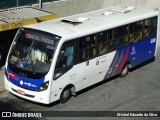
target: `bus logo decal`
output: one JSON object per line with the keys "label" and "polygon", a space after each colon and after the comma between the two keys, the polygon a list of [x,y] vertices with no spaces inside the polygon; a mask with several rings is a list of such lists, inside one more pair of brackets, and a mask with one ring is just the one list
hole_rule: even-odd
{"label": "bus logo decal", "polygon": [[21,61],[20,63],[20,67],[23,68],[24,68],[25,64],[25,62]]}
{"label": "bus logo decal", "polygon": [[99,65],[99,61],[98,62],[97,60],[96,65]]}
{"label": "bus logo decal", "polygon": [[31,83],[28,83],[28,86],[31,86]]}
{"label": "bus logo decal", "polygon": [[134,48],[133,46],[132,51],[135,51],[135,47]]}
{"label": "bus logo decal", "polygon": [[24,85],[29,86],[27,87],[32,87],[36,88],[38,86],[31,83],[24,82]]}
{"label": "bus logo decal", "polygon": [[23,85],[23,81],[21,79],[20,84]]}
{"label": "bus logo decal", "polygon": [[151,44],[156,42],[156,38],[151,39],[151,43],[150,41]]}
{"label": "bus logo decal", "polygon": [[137,52],[135,47],[133,47],[132,50],[131,55],[135,55],[136,53]]}
{"label": "bus logo decal", "polygon": [[86,66],[89,66],[89,61],[87,61],[86,64]]}

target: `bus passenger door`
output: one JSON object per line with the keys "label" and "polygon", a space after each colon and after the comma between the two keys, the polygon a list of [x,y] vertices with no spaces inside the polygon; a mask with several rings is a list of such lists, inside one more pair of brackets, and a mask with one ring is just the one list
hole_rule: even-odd
{"label": "bus passenger door", "polygon": [[74,70],[75,56],[75,40],[72,41],[69,41],[65,42],[61,48],[56,64],[54,75],[53,79],[54,79],[55,82],[53,83],[52,88],[53,88],[52,92],[56,91],[54,90],[65,89],[63,88],[70,84],[74,84],[76,81],[76,70]]}

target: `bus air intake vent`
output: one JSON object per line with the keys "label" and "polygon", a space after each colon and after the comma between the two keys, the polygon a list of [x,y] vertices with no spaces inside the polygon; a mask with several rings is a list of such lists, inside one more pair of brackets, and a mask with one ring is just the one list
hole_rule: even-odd
{"label": "bus air intake vent", "polygon": [[85,17],[79,17],[77,20],[77,21],[82,22],[89,20],[89,18]]}
{"label": "bus air intake vent", "polygon": [[123,6],[119,7],[117,7],[110,10],[114,11],[124,13],[130,12],[132,10],[136,8],[131,6],[123,7],[125,6],[121,7]]}
{"label": "bus air intake vent", "polygon": [[114,13],[110,11],[107,11],[102,14],[102,15],[106,16],[111,15]]}
{"label": "bus air intake vent", "polygon": [[74,20],[73,18],[73,20],[65,19],[61,20],[61,22],[73,25],[75,25],[73,26],[81,24],[86,21],[90,19],[86,17],[79,17],[79,18]]}
{"label": "bus air intake vent", "polygon": [[135,9],[135,7],[131,6],[127,6],[126,8],[127,10],[131,10]]}
{"label": "bus air intake vent", "polygon": [[73,25],[75,25],[73,26],[81,24],[83,23],[79,21],[75,21],[64,19],[62,20],[61,21],[61,22]]}

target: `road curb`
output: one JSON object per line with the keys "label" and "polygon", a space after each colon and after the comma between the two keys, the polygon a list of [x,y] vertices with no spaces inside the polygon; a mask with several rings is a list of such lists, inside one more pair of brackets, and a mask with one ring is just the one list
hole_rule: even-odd
{"label": "road curb", "polygon": [[0,94],[1,94],[7,91],[4,87],[3,89],[0,89]]}

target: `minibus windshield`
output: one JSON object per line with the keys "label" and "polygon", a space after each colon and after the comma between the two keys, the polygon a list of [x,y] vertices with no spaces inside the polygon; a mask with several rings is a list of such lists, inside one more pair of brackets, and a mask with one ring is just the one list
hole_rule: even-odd
{"label": "minibus windshield", "polygon": [[44,73],[48,72],[51,65],[52,60],[59,40],[60,40],[60,37],[56,35],[55,35],[40,31],[28,29],[22,29],[24,30],[20,30],[12,45],[11,51],[10,53],[8,62],[13,66],[25,70],[36,73]]}

